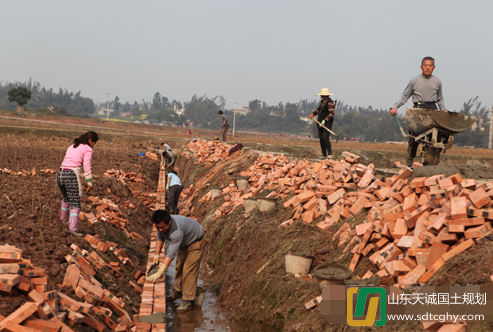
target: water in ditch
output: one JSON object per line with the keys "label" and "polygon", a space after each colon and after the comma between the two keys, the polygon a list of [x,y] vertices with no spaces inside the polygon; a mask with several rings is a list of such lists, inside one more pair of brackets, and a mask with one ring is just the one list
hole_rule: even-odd
{"label": "water in ditch", "polygon": [[[202,308],[195,308],[189,312],[179,313],[175,309],[181,305],[181,300],[177,300],[173,302],[170,298],[174,282],[175,272],[175,259],[166,272],[166,288],[167,292],[166,311],[166,332],[201,332],[206,331],[227,332],[231,332],[232,330],[222,313],[218,303],[216,301],[216,296],[210,292],[206,292]],[[205,287],[199,274],[198,286]]]}

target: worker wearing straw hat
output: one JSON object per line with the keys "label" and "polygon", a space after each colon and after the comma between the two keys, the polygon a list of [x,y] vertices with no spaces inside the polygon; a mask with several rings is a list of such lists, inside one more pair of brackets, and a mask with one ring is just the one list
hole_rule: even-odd
{"label": "worker wearing straw hat", "polygon": [[333,159],[329,133],[323,126],[327,127],[328,129],[332,129],[334,119],[335,109],[336,103],[329,97],[334,94],[330,92],[328,88],[322,88],[320,93],[316,94],[321,96],[320,106],[312,113],[309,115],[309,119],[318,114],[318,122],[321,123],[317,125],[318,134],[322,151],[322,156],[320,159]]}

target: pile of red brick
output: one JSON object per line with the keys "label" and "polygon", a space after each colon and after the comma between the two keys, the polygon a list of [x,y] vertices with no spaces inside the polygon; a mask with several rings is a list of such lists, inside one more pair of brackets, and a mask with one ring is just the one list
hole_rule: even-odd
{"label": "pile of red brick", "polygon": [[126,181],[131,182],[140,182],[144,181],[144,180],[140,174],[133,172],[126,172],[122,170],[116,170],[110,169],[112,170],[107,170],[104,174],[105,177],[114,177],[120,180],[123,184],[127,185]]}
{"label": "pile of red brick", "polygon": [[[476,184],[473,179],[465,180],[458,174],[446,178],[442,175],[417,178],[408,183],[407,179],[412,173],[412,169],[406,168],[384,182],[376,180],[366,190],[366,198],[365,207],[370,209],[365,222],[356,226],[354,231],[346,223],[333,238],[339,237],[339,245],[344,244],[354,232],[352,243],[357,243],[351,251],[354,255],[349,266],[353,271],[361,256],[369,256],[370,261],[380,269],[377,273],[381,279],[381,284],[394,285],[404,288],[417,284],[424,284],[449,260],[475,244],[477,240],[492,232],[491,221],[493,217],[493,210],[489,210],[493,193],[493,183]],[[369,270],[362,278],[372,277],[373,273]]]}
{"label": "pile of red brick", "polygon": [[147,152],[146,151],[145,156],[150,158],[156,161],[159,161],[160,163],[161,159],[162,158],[158,158],[157,154],[152,152]]}
{"label": "pile of red brick", "polygon": [[[67,268],[63,284],[63,287],[72,286],[76,295],[80,300],[86,302],[79,302],[59,293],[60,304],[75,312],[85,313],[91,320],[79,316],[79,320],[74,321],[73,324],[83,322],[99,331],[103,331],[105,326],[114,331],[128,331],[136,323],[124,308],[125,303],[120,299],[107,290],[102,288],[101,283],[94,278],[96,271],[111,269],[117,277],[120,276],[120,270],[117,262],[107,263],[94,251],[90,253],[85,250],[82,250],[74,244],[70,247],[75,251],[70,256],[70,254],[65,257],[70,264]],[[122,255],[126,256],[125,252],[116,248],[117,245],[113,243],[106,243],[88,235],[84,238],[94,247],[103,252],[109,249],[117,259],[123,263],[133,267],[130,260]],[[112,317],[113,312],[118,313],[119,318],[115,320]],[[96,314],[94,317],[88,314]]]}
{"label": "pile of red brick", "polygon": [[[12,332],[36,331],[55,332],[59,331],[68,332],[74,331],[64,323],[68,320],[72,324],[84,323],[102,332],[106,326],[115,331],[129,331],[134,324],[127,312],[123,309],[124,303],[110,292],[101,288],[101,284],[93,277],[95,273],[89,262],[95,262],[96,265],[105,264],[102,259],[96,263],[94,255],[85,253],[73,245],[75,249],[74,254],[67,258],[75,264],[68,266],[63,285],[52,284],[42,268],[32,266],[29,260],[22,259],[22,251],[12,246],[0,246],[0,292],[4,295],[11,295],[14,287],[26,295],[31,302],[27,302],[21,306],[8,317],[0,316],[0,330]],[[58,290],[71,285],[82,302],[76,301]],[[112,310],[119,313],[120,317],[115,323],[111,318]]]}
{"label": "pile of red brick", "polygon": [[[93,224],[99,221],[108,223],[119,229],[125,229],[128,223],[128,219],[124,218],[124,214],[120,210],[117,204],[115,204],[112,200],[104,198],[100,199],[99,197],[89,196],[88,198],[91,202],[91,206],[96,208],[96,216],[92,213],[88,213],[83,217],[86,217],[91,224]],[[126,203],[129,208],[130,206],[130,200],[124,204],[124,207]]]}
{"label": "pile of red brick", "polygon": [[[305,160],[294,160],[291,164],[284,155],[275,156],[269,155],[259,157],[254,164],[247,171],[241,172],[241,176],[248,177],[250,187],[240,192],[233,181],[222,189],[225,201],[215,212],[215,218],[229,214],[238,206],[244,203],[244,199],[254,197],[265,192],[270,191],[264,198],[284,199],[293,194],[298,194],[283,204],[285,207],[294,206],[295,213],[292,219],[285,221],[281,226],[291,225],[295,220],[300,219],[309,224],[315,219],[327,213],[327,205],[336,203],[329,217],[317,224],[321,229],[325,229],[339,220],[340,215],[350,214],[349,208],[347,212],[340,206],[340,200],[347,190],[366,187],[373,178],[373,165],[351,164],[358,161],[360,157],[348,152],[343,152],[346,160],[341,162],[332,160],[326,160],[312,164]],[[201,198],[199,202],[211,200],[211,191]],[[351,213],[355,214],[360,211],[355,206]],[[362,207],[359,201],[358,206]]]}
{"label": "pile of red brick", "polygon": [[[308,225],[321,216],[325,218],[316,225],[323,231],[342,220],[351,218],[368,210],[367,218],[353,229],[346,222],[332,238],[338,241],[338,247],[346,245],[345,251],[350,250],[354,254],[349,267],[354,270],[361,256],[369,256],[370,261],[377,267],[382,284],[399,286],[405,288],[411,285],[426,283],[447,261],[475,244],[477,240],[492,232],[493,208],[493,183],[477,184],[474,179],[465,180],[458,174],[446,178],[442,175],[420,178],[409,181],[413,169],[404,167],[395,175],[382,181],[374,178],[374,166],[358,164],[359,156],[343,151],[344,160],[326,160],[312,164],[305,160],[290,161],[284,156],[260,156],[250,168],[240,174],[249,177],[249,187],[240,193],[233,182],[222,188],[225,203],[214,212],[217,217],[230,213],[248,197],[255,197],[266,191],[271,191],[265,197],[284,199],[292,197],[283,203],[285,208],[293,207],[294,216],[279,226],[287,227],[300,219]],[[199,157],[199,162],[209,162],[217,159],[207,160],[210,147],[218,143],[208,142],[204,153],[201,149],[205,144],[198,142],[188,144],[190,149]],[[211,200],[211,191],[198,200],[203,202]],[[368,271],[361,277],[366,278],[373,276],[373,271]]]}
{"label": "pile of red brick", "polygon": [[[128,256],[123,248],[117,248],[119,244],[108,241],[105,241],[92,236],[92,235],[87,234],[84,239],[94,248],[103,253],[111,252],[115,258],[119,260],[122,264],[127,265],[133,269],[134,265]],[[96,252],[92,252],[87,255],[82,250],[83,257],[90,261],[94,266],[100,269],[104,267],[108,267],[108,265],[103,263],[103,261]],[[111,262],[109,266],[117,277],[121,276],[120,269],[115,267],[120,266],[116,261],[116,264],[112,263]],[[139,237],[143,238],[139,234]]]}
{"label": "pile of red brick", "polygon": [[[24,171],[16,172],[5,168],[1,170],[0,171],[0,172],[13,175],[22,176],[28,176],[28,175],[32,176],[36,176],[37,174],[37,172],[35,168],[33,168],[31,172],[23,170]],[[43,173],[48,173],[53,174],[57,172],[57,170],[45,169],[43,169],[39,171]]]}
{"label": "pile of red brick", "polygon": [[[229,152],[233,146],[226,143],[222,143],[218,140],[211,141],[207,141],[200,139],[188,143],[187,147],[189,151],[191,151],[198,160],[194,164],[203,163],[207,164],[211,163],[226,159],[230,155]],[[239,150],[231,154],[231,156],[236,156],[244,154],[244,150]],[[185,152],[181,155],[187,155],[187,152]]]}

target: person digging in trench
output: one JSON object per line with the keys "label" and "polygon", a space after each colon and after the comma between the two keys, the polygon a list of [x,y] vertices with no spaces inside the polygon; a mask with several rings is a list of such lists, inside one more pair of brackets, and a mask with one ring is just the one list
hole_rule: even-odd
{"label": "person digging in trench", "polygon": [[183,189],[183,187],[176,171],[172,171],[172,172],[168,174],[168,185],[166,189],[170,190],[169,191],[169,196],[168,202],[171,214],[178,214],[178,205],[179,197]]}
{"label": "person digging in trench", "polygon": [[[422,59],[421,66],[422,74],[412,78],[399,99],[390,110],[390,115],[393,116],[397,114],[397,109],[406,103],[408,99],[412,96],[413,106],[415,108],[430,110],[445,110],[445,107],[442,90],[442,81],[436,77],[432,75],[435,68],[434,58],[427,56]],[[418,146],[418,142],[415,142],[413,138],[409,138],[406,162],[407,167],[412,167],[414,159],[416,155]]]}
{"label": "person digging in trench", "polygon": [[324,126],[331,130],[333,125],[336,103],[329,97],[334,94],[330,92],[328,88],[322,88],[320,93],[316,94],[321,96],[320,104],[316,110],[308,116],[310,120],[316,115],[318,114],[318,122],[321,124],[317,124],[318,135],[319,137],[322,154],[321,160],[326,159],[333,159],[329,132],[322,126]]}
{"label": "person digging in trench", "polygon": [[201,259],[205,242],[204,238],[205,230],[197,221],[180,215],[170,215],[168,211],[164,210],[156,210],[153,214],[151,218],[157,229],[156,244],[156,254],[153,260],[153,264],[159,264],[161,251],[166,242],[164,261],[156,273],[148,276],[147,281],[154,282],[162,277],[176,256],[176,265],[175,280],[172,295],[173,300],[181,298],[183,303],[176,310],[180,312],[191,310],[197,294],[197,281]]}
{"label": "person digging in trench", "polygon": [[69,230],[76,235],[81,236],[76,232],[78,226],[80,207],[80,200],[84,193],[81,181],[82,173],[84,176],[88,187],[85,193],[89,193],[92,189],[93,185],[92,183],[93,179],[91,171],[91,163],[94,146],[98,140],[98,136],[94,131],[89,131],[79,137],[74,139],[74,144],[67,149],[64,159],[57,174],[57,184],[63,196],[61,207],[61,211],[60,220],[69,223]]}

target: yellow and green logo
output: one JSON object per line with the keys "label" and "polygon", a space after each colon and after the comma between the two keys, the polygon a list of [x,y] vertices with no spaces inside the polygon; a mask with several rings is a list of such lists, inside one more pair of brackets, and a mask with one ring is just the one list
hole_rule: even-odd
{"label": "yellow and green logo", "polygon": [[[358,287],[349,287],[347,290],[347,323],[351,326],[382,326],[386,325],[386,290],[382,287],[360,287],[358,293]],[[371,294],[377,294],[377,296],[370,297],[366,318],[363,318],[365,310],[365,305],[367,301],[367,297]],[[357,294],[356,306],[353,313],[353,294]],[[378,311],[379,305],[381,310]],[[378,321],[377,318],[377,313],[378,315]]]}

